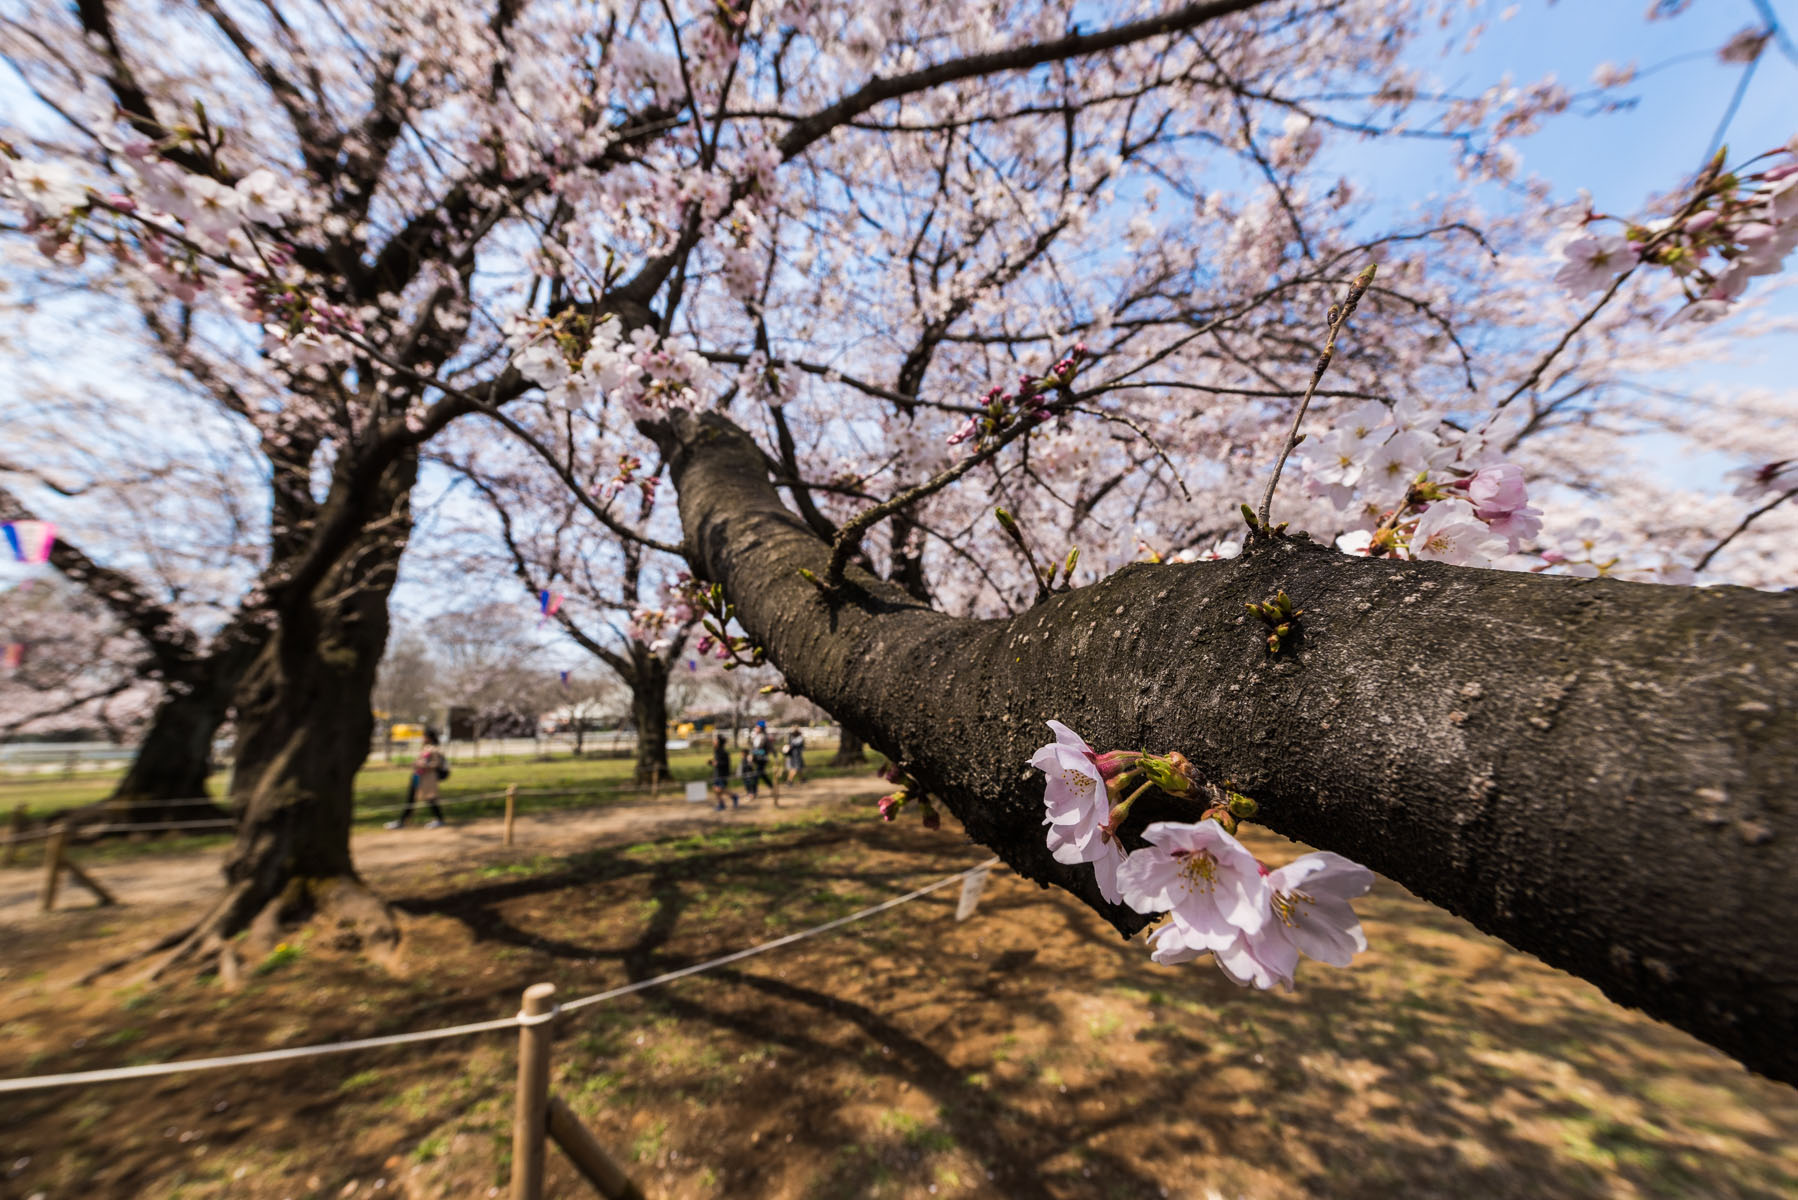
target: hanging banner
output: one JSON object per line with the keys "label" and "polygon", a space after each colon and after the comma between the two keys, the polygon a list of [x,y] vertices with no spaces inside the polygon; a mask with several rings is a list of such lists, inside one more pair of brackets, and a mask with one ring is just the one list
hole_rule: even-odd
{"label": "hanging banner", "polygon": [[47,563],[55,540],[55,526],[49,522],[30,520],[4,523],[0,528],[13,561],[33,565]]}

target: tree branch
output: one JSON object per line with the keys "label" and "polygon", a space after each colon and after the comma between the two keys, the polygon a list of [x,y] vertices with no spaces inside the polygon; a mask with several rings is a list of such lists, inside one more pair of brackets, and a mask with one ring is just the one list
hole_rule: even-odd
{"label": "tree branch", "polygon": [[[1101,900],[1088,868],[1056,864],[1043,842],[1042,776],[1023,766],[1051,717],[1067,722],[1099,747],[1179,750],[1213,779],[1229,778],[1260,802],[1263,819],[1276,831],[1351,856],[1486,930],[1786,1082],[1798,1082],[1798,949],[1790,917],[1798,905],[1798,665],[1798,597],[1729,588],[1695,589],[1353,558],[1295,539],[1258,542],[1233,561],[1136,567],[1002,621],[951,619],[852,566],[855,585],[827,600],[798,571],[824,572],[831,549],[780,503],[753,439],[720,416],[682,417],[656,431],[670,463],[694,570],[723,584],[743,626],[795,686],[895,760],[960,817],[969,834],[1029,878],[1066,888],[1130,934],[1146,919]],[[1306,611],[1296,644],[1274,657],[1241,606],[1285,589]],[[1123,836],[1133,846],[1142,821],[1199,815],[1193,807],[1170,800],[1134,810]]]}

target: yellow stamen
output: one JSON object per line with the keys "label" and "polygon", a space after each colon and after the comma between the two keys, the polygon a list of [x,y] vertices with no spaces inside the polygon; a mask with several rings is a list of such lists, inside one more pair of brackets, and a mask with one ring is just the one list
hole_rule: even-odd
{"label": "yellow stamen", "polygon": [[1216,861],[1207,852],[1175,851],[1172,856],[1181,860],[1180,869],[1189,891],[1213,891],[1216,885]]}

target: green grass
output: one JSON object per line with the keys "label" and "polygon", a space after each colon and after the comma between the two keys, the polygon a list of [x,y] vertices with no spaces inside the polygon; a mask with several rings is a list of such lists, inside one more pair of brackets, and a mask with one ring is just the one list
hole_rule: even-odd
{"label": "green grass", "polygon": [[[588,808],[612,799],[643,799],[646,791],[633,785],[634,760],[627,758],[539,758],[527,756],[496,756],[469,763],[455,763],[439,797],[446,803],[460,801],[445,811],[453,821],[503,814],[505,787],[517,785],[519,812],[565,808]],[[105,798],[120,773],[96,772],[57,780],[0,775],[0,819],[15,804],[24,803],[32,819]],[[356,802],[358,825],[377,825],[395,817],[394,807],[403,804],[410,776],[409,763],[387,763],[377,754],[358,772]],[[83,857],[110,859],[211,849],[229,841],[229,832],[190,835],[166,833],[145,843],[110,839],[83,847]],[[659,795],[675,799],[687,781],[710,778],[709,750],[693,749],[669,753],[670,771]],[[29,865],[40,861],[41,842],[22,844],[15,865]],[[844,769],[819,766],[807,769],[812,779],[867,771],[867,767]],[[814,759],[823,759],[835,749],[828,745],[811,747]],[[222,793],[229,781],[223,775],[214,779],[213,793]],[[419,806],[412,819],[429,820],[429,807]]]}

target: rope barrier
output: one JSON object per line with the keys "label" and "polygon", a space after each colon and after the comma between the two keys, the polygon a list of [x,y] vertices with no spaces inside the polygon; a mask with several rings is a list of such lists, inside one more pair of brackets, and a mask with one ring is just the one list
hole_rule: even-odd
{"label": "rope barrier", "polygon": [[[106,833],[153,832],[195,829],[217,829],[235,827],[235,820],[221,818],[212,820],[188,822],[118,822],[96,825],[78,824],[71,827],[71,831],[84,835]],[[633,784],[605,788],[545,789],[516,792],[516,796],[580,796],[642,789]],[[502,790],[438,800],[439,808],[503,800],[505,795]],[[356,820],[404,811],[408,806],[400,804],[355,809],[351,819]],[[45,839],[51,835],[47,828],[18,835],[14,840],[16,844]],[[428,801],[417,801],[411,807],[415,810],[428,807]]]}
{"label": "rope barrier", "polygon": [[822,924],[701,963],[565,1003],[547,1013],[534,1016],[522,1014],[456,1026],[348,1041],[191,1060],[0,1080],[0,1094],[160,1076],[313,1057],[437,1040],[545,1023],[558,1015],[643,991],[768,952],[878,914],[955,883],[971,873],[991,868],[1000,861],[994,858],[897,897]]}
{"label": "rope barrier", "polygon": [[679,979],[743,960],[881,913],[958,881],[973,871],[986,869],[1000,862],[995,858],[903,895],[837,919],[711,960],[607,991],[579,998],[561,1005],[564,1012],[571,1012],[609,1000],[629,995]]}

